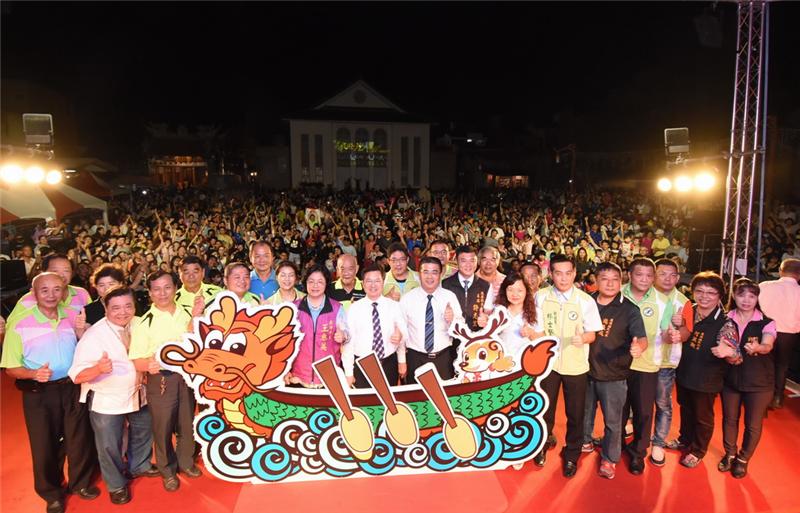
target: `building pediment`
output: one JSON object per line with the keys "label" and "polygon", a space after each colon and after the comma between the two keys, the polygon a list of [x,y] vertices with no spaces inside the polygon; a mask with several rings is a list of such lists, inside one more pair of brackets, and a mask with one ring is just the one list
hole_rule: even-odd
{"label": "building pediment", "polygon": [[336,108],[355,109],[363,108],[366,109],[386,109],[404,113],[405,111],[390,101],[379,93],[372,87],[363,80],[358,80],[342,91],[315,107],[315,110]]}

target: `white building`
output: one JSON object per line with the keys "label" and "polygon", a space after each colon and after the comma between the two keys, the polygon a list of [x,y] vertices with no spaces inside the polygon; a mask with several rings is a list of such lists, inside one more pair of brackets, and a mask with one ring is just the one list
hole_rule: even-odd
{"label": "white building", "polygon": [[430,123],[419,116],[408,113],[384,97],[363,81],[359,80],[341,92],[312,109],[289,116],[291,139],[291,171],[293,188],[303,184],[317,184],[342,189],[349,183],[351,187],[382,189],[392,187],[430,187]]}

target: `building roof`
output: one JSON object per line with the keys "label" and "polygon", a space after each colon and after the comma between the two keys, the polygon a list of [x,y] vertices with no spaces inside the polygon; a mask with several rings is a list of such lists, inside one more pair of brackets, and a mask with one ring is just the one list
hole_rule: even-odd
{"label": "building roof", "polygon": [[310,120],[343,121],[380,122],[397,123],[431,123],[431,121],[420,115],[398,111],[393,109],[387,109],[352,107],[323,107],[321,108],[297,112],[287,115],[286,120]]}

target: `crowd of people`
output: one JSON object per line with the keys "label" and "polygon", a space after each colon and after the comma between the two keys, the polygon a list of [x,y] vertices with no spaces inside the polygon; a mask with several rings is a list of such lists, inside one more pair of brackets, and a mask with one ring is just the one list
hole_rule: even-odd
{"label": "crowd of people", "polygon": [[[354,360],[374,351],[391,383],[413,383],[415,369],[432,362],[443,379],[453,379],[459,341],[450,336],[450,325],[460,318],[474,331],[484,326],[496,305],[506,307],[512,318],[501,339],[510,354],[544,335],[559,339],[553,369],[541,382],[550,404],[544,415],[550,437],[533,464],[544,467],[549,452],[557,443],[553,420],[561,396],[567,419],[561,461],[563,476],[574,477],[581,454],[600,450],[599,476],[612,479],[625,452],[630,473],[665,464],[665,450],[681,450],[681,465],[693,469],[705,458],[714,428],[714,400],[722,397],[724,453],[717,469],[741,479],[757,446],[767,408],[781,408],[788,364],[800,333],[800,246],[796,210],[779,205],[766,225],[765,254],[780,256],[777,269],[764,269],[774,280],[759,284],[744,277],[736,281],[729,302],[723,279],[713,272],[698,272],[681,288],[689,257],[688,236],[695,210],[689,205],[624,191],[595,191],[571,196],[559,191],[508,191],[484,197],[429,193],[296,191],[243,197],[210,191],[152,191],[130,211],[117,203],[106,222],[46,223],[28,240],[4,234],[2,252],[23,261],[32,286],[6,317],[1,365],[20,388],[33,459],[34,487],[51,513],[64,510],[63,451],[68,462],[67,491],[89,500],[100,494],[91,477],[98,465],[114,505],[130,502],[130,479],[159,476],[168,492],[179,490],[178,474],[199,477],[192,431],[196,397],[180,375],[162,367],[153,355],[164,342],[182,338],[219,292],[226,289],[251,306],[294,302],[304,338],[284,382],[291,387],[322,388],[311,364],[331,355],[352,387],[370,386]],[[673,388],[680,406],[679,438],[670,440]],[[597,405],[603,411],[603,437],[593,436]],[[742,409],[746,428],[740,443],[738,429]],[[632,415],[632,439],[624,427]]]}

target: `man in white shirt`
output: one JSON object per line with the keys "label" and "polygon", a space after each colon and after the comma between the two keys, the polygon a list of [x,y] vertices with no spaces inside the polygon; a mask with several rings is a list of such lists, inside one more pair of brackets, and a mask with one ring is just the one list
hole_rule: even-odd
{"label": "man in white shirt", "polygon": [[416,369],[426,363],[433,363],[442,379],[447,380],[454,378],[453,355],[451,350],[452,340],[448,332],[450,325],[454,320],[463,317],[457,297],[452,292],[441,287],[440,278],[442,267],[440,260],[436,257],[426,256],[420,260],[420,286],[403,295],[400,303],[408,329],[408,337],[406,342],[408,369],[407,375],[413,377]]}
{"label": "man in white shirt", "polygon": [[[81,385],[80,401],[88,404],[102,476],[107,486],[112,504],[124,504],[130,501],[127,472],[134,477],[156,477],[161,474],[151,463],[152,443],[151,416],[145,404],[141,376],[127,356],[130,340],[130,326],[135,314],[135,302],[132,290],[123,286],[110,290],[103,299],[107,316],[90,328],[77,344],[72,365],[68,372],[74,382]],[[128,442],[127,459],[121,452],[126,431]]]}
{"label": "man in white shirt", "polygon": [[783,407],[783,393],[785,386],[786,376],[790,361],[800,338],[800,283],[800,260],[791,258],[783,261],[780,268],[780,279],[760,283],[759,305],[762,311],[776,322],[777,334],[774,346],[775,376],[775,384],[774,397],[769,409],[778,409]]}
{"label": "man in white shirt", "polygon": [[374,351],[380,361],[388,382],[392,386],[397,385],[399,380],[405,378],[407,369],[406,358],[406,350],[402,343],[407,336],[406,322],[400,304],[382,295],[384,274],[378,266],[373,264],[365,269],[362,283],[367,296],[352,303],[347,313],[347,318],[350,337],[348,342],[342,346],[342,363],[348,384],[357,388],[370,388],[370,383],[366,379],[359,367],[354,364],[356,358],[363,357]]}

